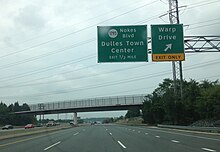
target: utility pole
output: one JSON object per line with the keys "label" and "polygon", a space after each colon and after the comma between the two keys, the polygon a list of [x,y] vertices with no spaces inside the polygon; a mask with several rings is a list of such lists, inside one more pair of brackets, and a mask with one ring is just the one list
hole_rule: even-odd
{"label": "utility pole", "polygon": [[[181,101],[183,96],[182,85],[183,81],[182,66],[182,61],[172,61],[173,80],[174,82],[174,94],[177,101],[177,83],[178,81],[176,80],[179,80],[180,90],[180,95]],[[169,18],[170,24],[179,24],[179,15],[178,4],[178,0],[169,0]]]}

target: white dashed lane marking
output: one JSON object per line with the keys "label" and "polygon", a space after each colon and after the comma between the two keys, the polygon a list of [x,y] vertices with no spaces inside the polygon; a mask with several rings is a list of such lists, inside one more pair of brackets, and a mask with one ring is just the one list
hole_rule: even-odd
{"label": "white dashed lane marking", "polygon": [[44,149],[44,151],[45,151],[61,143],[61,141],[58,142]]}
{"label": "white dashed lane marking", "polygon": [[170,140],[175,143],[179,143],[179,141],[175,140]]}
{"label": "white dashed lane marking", "polygon": [[123,144],[119,141],[117,142],[125,149],[126,148],[124,144]]}
{"label": "white dashed lane marking", "polygon": [[203,148],[201,149],[207,151],[212,152],[216,152],[216,150],[211,149],[207,148]]}

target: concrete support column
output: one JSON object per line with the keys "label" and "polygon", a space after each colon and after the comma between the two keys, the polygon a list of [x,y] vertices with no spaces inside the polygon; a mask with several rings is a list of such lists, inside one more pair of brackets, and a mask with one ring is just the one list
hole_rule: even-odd
{"label": "concrete support column", "polygon": [[77,119],[77,114],[78,113],[74,112],[73,119],[74,125],[77,125],[78,124]]}

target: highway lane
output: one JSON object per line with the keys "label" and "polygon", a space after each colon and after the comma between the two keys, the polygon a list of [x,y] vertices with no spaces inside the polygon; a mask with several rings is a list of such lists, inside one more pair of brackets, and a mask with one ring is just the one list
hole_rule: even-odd
{"label": "highway lane", "polygon": [[70,152],[74,151],[81,152],[95,152],[99,151],[106,152],[169,152],[204,152],[215,152],[220,151],[220,138],[219,136],[181,132],[172,130],[147,127],[128,126],[118,125],[95,125],[91,126],[77,127],[75,128],[67,129],[51,133],[42,134],[31,136],[5,140],[0,141],[0,152],[27,152],[31,151],[36,152]]}
{"label": "highway lane", "polygon": [[[197,133],[192,133],[184,131],[178,131],[166,129],[155,128],[147,127],[121,126],[117,126],[117,129],[112,131],[118,131],[119,132],[115,134],[119,134],[122,133],[123,129],[127,130],[131,133],[127,134],[127,136],[132,136],[136,140],[140,140],[139,143],[144,140],[148,142],[144,144],[146,145],[149,144],[158,146],[155,146],[155,150],[150,149],[149,151],[162,151],[160,150],[167,151],[220,151],[220,145],[219,147],[220,141],[220,136],[218,135],[213,135]],[[136,142],[129,141],[130,138],[126,136],[124,140],[128,140],[128,144],[134,143]],[[149,140],[146,140],[146,137],[143,138],[143,135],[147,136]],[[150,148],[151,146],[147,147]],[[114,129],[116,128],[115,126]]]}

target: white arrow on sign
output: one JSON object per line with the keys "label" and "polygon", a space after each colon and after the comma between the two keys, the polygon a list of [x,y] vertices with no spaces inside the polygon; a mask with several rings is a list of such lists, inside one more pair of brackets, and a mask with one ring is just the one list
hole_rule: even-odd
{"label": "white arrow on sign", "polygon": [[172,48],[172,44],[166,44],[167,47],[163,50],[166,52],[167,50]]}

